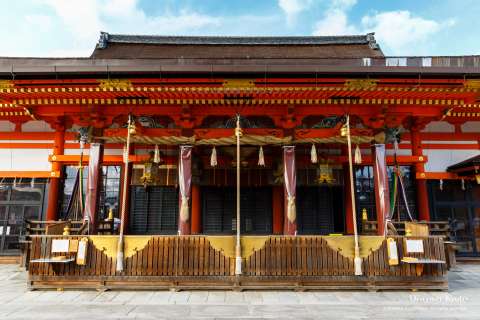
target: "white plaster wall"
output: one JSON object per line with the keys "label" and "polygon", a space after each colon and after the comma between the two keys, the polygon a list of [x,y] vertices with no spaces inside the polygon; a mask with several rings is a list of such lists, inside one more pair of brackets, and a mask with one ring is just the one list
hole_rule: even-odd
{"label": "white plaster wall", "polygon": [[480,150],[445,150],[427,149],[422,150],[427,157],[428,155],[428,161],[425,166],[425,170],[428,172],[445,172],[448,166],[452,165],[469,158],[480,154]]}
{"label": "white plaster wall", "polygon": [[123,153],[123,149],[105,149],[104,151],[104,155],[122,155]]}
{"label": "white plaster wall", "polygon": [[37,121],[31,120],[33,121],[29,121],[22,124],[22,131],[25,132],[53,132],[56,131],[52,129],[49,124],[44,121]]}
{"label": "white plaster wall", "polygon": [[422,132],[455,132],[455,127],[452,125],[446,122],[442,121],[433,121],[428,124]]}
{"label": "white plaster wall", "polygon": [[3,120],[1,120],[0,123],[0,132],[13,132],[15,128],[15,125],[9,121]]}
{"label": "white plaster wall", "polygon": [[479,139],[480,137],[480,121],[467,121],[461,126],[462,132],[474,133],[477,132],[479,133]]}
{"label": "white plaster wall", "polygon": [[0,149],[0,171],[47,171],[51,170],[51,165],[48,159],[49,154],[51,154],[51,149]]}

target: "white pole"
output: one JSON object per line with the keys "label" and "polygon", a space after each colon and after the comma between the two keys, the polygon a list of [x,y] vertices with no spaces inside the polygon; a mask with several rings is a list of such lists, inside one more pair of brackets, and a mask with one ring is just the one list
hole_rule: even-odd
{"label": "white pole", "polygon": [[235,250],[236,254],[235,273],[237,275],[242,275],[242,259],[241,252],[240,229],[241,225],[240,220],[240,138],[242,134],[240,126],[240,117],[238,114],[237,116],[235,133],[236,137],[236,165],[237,163],[236,172],[236,245]]}
{"label": "white pole", "polygon": [[353,164],[352,160],[351,139],[350,130],[349,115],[346,116],[347,140],[348,148],[349,166],[350,188],[351,196],[351,200],[353,219],[354,234],[355,246],[354,265],[355,269],[355,275],[362,275],[362,259],[360,258],[359,243],[358,232],[357,227],[356,212],[355,193],[353,175]]}
{"label": "white pole", "polygon": [[129,181],[128,180],[128,173],[129,159],[130,147],[131,125],[131,115],[128,119],[127,131],[127,135],[126,148],[124,158],[124,174],[122,194],[121,213],[120,223],[119,238],[117,247],[117,251],[116,272],[122,272],[124,268],[124,221],[126,213],[127,190]]}

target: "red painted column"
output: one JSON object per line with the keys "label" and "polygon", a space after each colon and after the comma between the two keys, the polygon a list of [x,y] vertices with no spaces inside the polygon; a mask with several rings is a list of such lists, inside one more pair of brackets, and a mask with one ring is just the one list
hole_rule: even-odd
{"label": "red painted column", "polygon": [[194,234],[199,234],[202,232],[201,227],[201,205],[200,186],[196,184],[192,184],[191,197],[191,233]]}
{"label": "red painted column", "polygon": [[[124,176],[124,170],[128,170],[127,175],[127,179],[128,183],[125,191],[127,194],[125,205],[125,210],[124,219],[122,222],[124,226],[125,234],[129,233],[128,232],[129,216],[131,196],[131,177],[133,168],[133,164],[130,162],[128,166],[129,167],[125,167],[125,163],[123,163],[122,168],[120,182],[120,186],[123,186]],[[130,155],[135,155],[135,145],[131,143],[130,148]],[[120,189],[119,199],[123,199],[123,188]],[[119,203],[119,218],[121,218],[121,203]]]}
{"label": "red painted column", "polygon": [[[46,220],[57,220],[58,216],[59,198],[61,178],[61,173],[59,177],[54,177],[50,178],[49,184],[48,199],[48,203],[46,215]],[[60,155],[64,154],[65,132],[65,128],[63,123],[58,122],[52,126],[55,130],[54,143],[53,151],[52,149],[53,156]],[[60,162],[52,162],[52,172],[61,172],[62,166]]]}
{"label": "red painted column", "polygon": [[353,215],[351,197],[352,197],[350,185],[350,181],[349,168],[348,163],[347,165],[343,165],[344,181],[344,193],[345,215],[345,221],[346,233],[349,234],[353,234],[354,232],[354,228]]}
{"label": "red painted column", "polygon": [[[423,220],[430,221],[430,215],[428,195],[427,184],[427,179],[416,179],[417,203],[418,216],[419,220]],[[412,155],[415,156],[423,157],[423,151],[421,145],[421,140],[420,133],[418,128],[411,128],[411,135]],[[415,173],[419,173],[421,174],[425,172],[424,165],[425,164],[417,162],[415,165]]]}
{"label": "red painted column", "polygon": [[103,160],[103,143],[90,143],[89,156],[88,175],[87,186],[87,192],[85,202],[85,216],[88,217],[89,222],[90,226],[90,234],[96,234],[97,231],[98,221],[97,213],[99,200],[99,192],[101,187],[102,181],[102,168],[101,164]]}
{"label": "red painted column", "polygon": [[285,201],[284,214],[284,235],[296,235],[297,229],[296,200],[296,176],[295,153],[295,146],[284,146],[283,149],[284,178]]}
{"label": "red painted column", "polygon": [[[348,163],[343,165],[344,186],[343,187],[344,192],[345,218],[345,234],[354,234],[353,214],[352,210],[351,193],[350,182],[349,167]],[[341,151],[343,156],[348,156],[348,147],[344,146]]]}
{"label": "red painted column", "polygon": [[374,144],[372,147],[373,175],[375,192],[376,207],[376,211],[378,227],[378,235],[384,235],[385,229],[385,220],[389,215],[390,206],[389,191],[387,168],[386,157],[385,144]]}
{"label": "red painted column", "polygon": [[283,234],[284,212],[284,190],[283,186],[272,186],[272,211],[273,215],[272,219],[273,225],[273,234]]}

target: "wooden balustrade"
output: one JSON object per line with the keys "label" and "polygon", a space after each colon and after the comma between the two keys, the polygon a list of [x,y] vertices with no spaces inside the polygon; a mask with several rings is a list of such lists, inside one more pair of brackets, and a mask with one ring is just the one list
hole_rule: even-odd
{"label": "wooden balustrade", "polygon": [[[377,289],[382,288],[426,288],[443,290],[447,288],[446,266],[442,264],[425,265],[422,275],[417,274],[414,265],[403,263],[397,266],[388,266],[386,240],[375,250],[363,259],[364,276],[354,276],[353,259],[345,257],[337,250],[331,248],[323,236],[299,236],[295,237],[279,236],[266,237],[265,245],[244,259],[242,276],[234,276],[235,257],[226,256],[226,251],[213,247],[206,236],[152,236],[144,248],[138,250],[125,260],[125,270],[120,273],[115,270],[116,264],[115,257],[109,257],[104,249],[98,250],[89,239],[86,265],[78,265],[74,262],[70,263],[31,263],[29,267],[29,281],[31,288],[73,287],[104,288],[206,288],[210,289],[227,288],[302,288],[310,289],[355,288]],[[51,258],[51,241],[59,236],[32,236],[31,255],[32,259]],[[424,257],[430,259],[445,260],[443,241],[440,237],[423,238],[425,251]],[[403,237],[397,237],[399,255],[403,252]],[[70,236],[69,239],[80,239],[80,236]]]}

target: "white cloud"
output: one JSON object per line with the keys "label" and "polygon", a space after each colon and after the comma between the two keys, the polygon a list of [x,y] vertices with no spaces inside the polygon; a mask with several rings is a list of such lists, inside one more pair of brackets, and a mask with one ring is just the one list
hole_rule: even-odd
{"label": "white cloud", "polygon": [[313,35],[341,35],[364,34],[371,32],[375,32],[376,38],[382,47],[392,54],[396,55],[421,54],[424,48],[428,47],[429,39],[442,30],[455,25],[455,20],[451,19],[441,22],[416,16],[409,11],[404,10],[379,12],[364,16],[359,24],[350,23],[348,17],[348,12],[357,2],[357,0],[333,0],[325,12],[322,19],[318,21],[314,24]]}
{"label": "white cloud", "polygon": [[291,25],[295,22],[296,16],[301,12],[307,9],[312,4],[312,0],[278,0],[278,4],[281,9],[283,10],[285,14],[287,19],[287,23]]}
{"label": "white cloud", "polygon": [[391,11],[387,12],[382,12],[371,15],[364,16],[361,21],[364,32],[375,31],[376,38],[380,44],[385,46],[392,50],[395,54],[410,54],[414,53],[419,54],[418,47],[427,42],[429,38],[443,29],[454,25],[455,21],[451,19],[441,23],[436,21],[414,16],[408,11]]}
{"label": "white cloud", "polygon": [[356,27],[348,24],[348,19],[347,14],[343,11],[338,9],[328,10],[323,20],[317,22],[315,25],[313,34],[317,36],[342,35],[350,35],[358,33]]}

